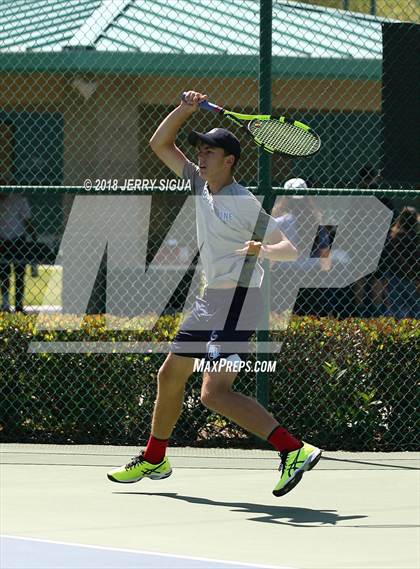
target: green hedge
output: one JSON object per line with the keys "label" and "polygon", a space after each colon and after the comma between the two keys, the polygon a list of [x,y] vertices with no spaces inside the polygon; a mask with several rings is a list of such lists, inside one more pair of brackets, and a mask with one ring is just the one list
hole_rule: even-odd
{"label": "green hedge", "polygon": [[[390,318],[337,320],[328,318],[294,317],[286,331],[273,333],[272,339],[283,342],[282,351],[276,358],[278,370],[270,376],[270,411],[292,432],[327,449],[360,450],[416,450],[416,378],[418,374],[418,344],[420,335],[418,321],[408,319],[399,321]],[[147,440],[156,389],[156,371],[166,356],[137,354],[28,354],[30,341],[166,341],[173,336],[179,323],[179,317],[162,317],[153,332],[137,331],[105,329],[103,317],[86,317],[80,331],[37,331],[35,316],[0,314],[0,441],[108,444],[142,444]],[[265,445],[203,407],[200,401],[200,376],[195,374],[188,385],[184,410],[173,437],[171,444],[240,446]],[[253,396],[255,392],[255,375],[240,374],[234,388]]]}
{"label": "green hedge", "polygon": [[344,320],[303,318],[294,320],[285,335],[280,358],[281,366],[272,382],[270,410],[291,430],[330,449],[356,450],[417,450],[416,431],[416,402],[419,373],[418,357],[419,351],[419,322],[411,319],[397,321],[391,318],[364,319],[352,318]]}

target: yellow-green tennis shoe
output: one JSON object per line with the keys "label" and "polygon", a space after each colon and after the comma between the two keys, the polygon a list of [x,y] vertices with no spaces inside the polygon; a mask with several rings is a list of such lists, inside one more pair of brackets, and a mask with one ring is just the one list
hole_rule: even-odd
{"label": "yellow-green tennis shoe", "polygon": [[121,483],[133,483],[141,480],[144,478],[148,478],[154,480],[158,480],[166,478],[171,475],[172,471],[169,461],[166,457],[160,462],[156,464],[149,463],[144,459],[143,454],[141,454],[135,457],[128,463],[107,473],[107,476],[110,481]]}
{"label": "yellow-green tennis shoe", "polygon": [[305,471],[309,471],[317,464],[321,457],[322,451],[318,448],[304,442],[302,447],[294,451],[285,451],[280,453],[281,461],[279,469],[282,473],[279,481],[272,492],[276,496],[283,496],[292,490],[300,481]]}

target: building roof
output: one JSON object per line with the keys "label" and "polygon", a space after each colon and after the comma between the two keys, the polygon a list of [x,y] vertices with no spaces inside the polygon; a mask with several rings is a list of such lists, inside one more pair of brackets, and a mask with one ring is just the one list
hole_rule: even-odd
{"label": "building roof", "polygon": [[33,49],[46,50],[60,50],[71,40],[89,16],[101,6],[103,0],[0,0],[0,51],[24,51]]}
{"label": "building roof", "polygon": [[[226,68],[239,65],[235,61],[239,56],[246,68],[247,60],[257,62],[251,65],[258,67],[259,33],[259,0],[209,0],[205,2],[197,0],[68,0],[0,0],[0,52],[63,52],[80,48],[117,54],[152,54],[157,63],[165,56],[172,55],[179,71],[189,69],[196,58],[208,56],[223,56]],[[296,61],[299,67],[310,71],[314,64],[324,63],[318,71],[320,75],[328,74],[327,61],[335,60],[336,73],[342,64],[351,63],[363,61],[368,71],[376,67],[382,56],[381,19],[363,14],[286,1],[273,1],[273,57],[280,67],[286,57],[290,63]],[[276,64],[272,70],[276,74]]]}
{"label": "building roof", "polygon": [[[238,55],[257,55],[259,46],[259,1],[223,0],[213,0],[206,4],[198,0],[179,0],[169,3],[164,0],[136,0],[105,30],[98,35],[95,42],[96,49],[116,49],[166,53],[192,53]],[[275,2],[273,6],[273,56],[310,57],[359,57],[376,58],[381,56],[381,25],[377,19],[361,17],[347,12],[310,7],[306,4],[286,2]]]}

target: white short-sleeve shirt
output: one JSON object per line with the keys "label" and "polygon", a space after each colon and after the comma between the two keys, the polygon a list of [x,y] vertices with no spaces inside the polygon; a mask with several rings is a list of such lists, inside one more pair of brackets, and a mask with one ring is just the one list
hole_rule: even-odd
{"label": "white short-sleeve shirt", "polygon": [[[198,246],[207,286],[213,287],[229,281],[238,286],[261,287],[264,272],[260,263],[236,254],[235,250],[243,248],[245,243],[253,238],[263,241],[273,230],[278,229],[276,221],[261,208],[261,204],[253,194],[235,181],[222,189],[215,194],[211,194],[204,179],[200,177],[198,165],[187,161],[183,171],[183,178],[191,181],[192,192],[196,197],[196,219]],[[266,231],[262,229],[266,223]]]}

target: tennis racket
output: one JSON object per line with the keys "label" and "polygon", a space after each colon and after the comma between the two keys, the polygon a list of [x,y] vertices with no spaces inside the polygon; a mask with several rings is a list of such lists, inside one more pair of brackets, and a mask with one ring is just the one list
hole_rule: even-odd
{"label": "tennis racket", "polygon": [[[307,125],[299,121],[294,121],[282,116],[278,117],[271,115],[252,115],[237,113],[223,108],[207,101],[203,101],[198,105],[201,109],[218,113],[227,118],[238,126],[244,128],[253,139],[255,143],[269,153],[279,153],[290,156],[298,157],[309,156],[314,154],[319,151],[321,144],[319,136]],[[184,92],[181,97],[184,98]]]}

